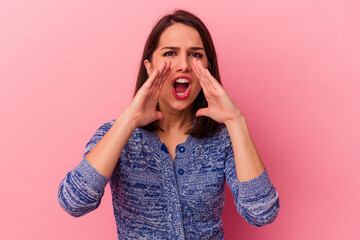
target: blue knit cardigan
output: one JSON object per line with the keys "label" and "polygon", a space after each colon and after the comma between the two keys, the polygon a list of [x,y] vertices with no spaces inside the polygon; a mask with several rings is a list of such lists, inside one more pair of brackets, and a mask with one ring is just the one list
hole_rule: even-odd
{"label": "blue knit cardigan", "polygon": [[87,144],[83,159],[73,170],[69,172],[59,186],[58,200],[63,209],[73,216],[79,217],[95,209],[99,206],[106,184],[110,181],[115,219],[116,219],[118,239],[224,239],[224,233],[222,225],[222,213],[225,201],[224,187],[226,181],[235,199],[235,204],[240,215],[248,222],[254,226],[261,226],[272,222],[276,218],[279,208],[279,201],[278,194],[270,180],[266,169],[261,175],[249,181],[241,182],[237,179],[232,145],[226,127],[223,125],[220,131],[203,139],[199,139],[189,136],[186,141],[176,147],[176,156],[173,162],[165,146],[160,140],[155,132],[151,132],[138,128],[134,131],[124,148],[113,173],[110,179],[105,178],[86,160],[85,156],[107,132],[116,120],[112,120],[99,128]]}

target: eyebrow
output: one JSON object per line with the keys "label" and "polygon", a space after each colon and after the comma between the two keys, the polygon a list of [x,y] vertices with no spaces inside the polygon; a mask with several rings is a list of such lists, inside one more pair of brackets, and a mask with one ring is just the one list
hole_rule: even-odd
{"label": "eyebrow", "polygon": [[[171,46],[167,46],[165,47],[164,47],[160,50],[166,49],[177,50],[181,49],[179,47]],[[200,47],[192,47],[189,49],[194,50],[204,50],[205,52],[204,48]]]}

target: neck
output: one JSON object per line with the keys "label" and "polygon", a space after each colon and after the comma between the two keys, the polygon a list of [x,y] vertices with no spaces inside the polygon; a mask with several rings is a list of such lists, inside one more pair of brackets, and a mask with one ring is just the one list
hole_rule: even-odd
{"label": "neck", "polygon": [[164,119],[159,122],[161,129],[163,129],[167,133],[176,131],[177,132],[184,132],[184,133],[190,129],[193,123],[194,119],[194,117],[191,111],[192,107],[189,107],[189,108],[182,111],[177,111],[164,109],[160,109],[160,110],[164,115]]}

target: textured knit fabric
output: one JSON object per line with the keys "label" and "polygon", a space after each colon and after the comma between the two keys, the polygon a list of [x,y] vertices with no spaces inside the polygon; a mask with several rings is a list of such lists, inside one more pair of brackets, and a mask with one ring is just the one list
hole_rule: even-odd
{"label": "textured knit fabric", "polygon": [[68,173],[59,186],[58,199],[63,209],[73,216],[79,217],[95,209],[99,206],[106,184],[110,181],[115,219],[116,219],[118,239],[224,239],[224,233],[222,225],[222,213],[225,201],[224,187],[227,182],[233,194],[238,212],[246,221],[255,226],[260,226],[270,223],[276,218],[279,207],[278,194],[270,180],[266,169],[260,176],[246,182],[239,182],[236,175],[234,156],[230,139],[226,127],[222,126],[220,131],[203,139],[199,139],[189,136],[186,141],[176,147],[176,156],[173,162],[165,146],[160,140],[155,132],[151,132],[138,128],[134,131],[124,148],[113,173],[110,179],[105,178],[86,160],[85,156],[107,132],[113,124],[115,120],[102,125],[96,132],[87,144],[83,159],[78,166]]}

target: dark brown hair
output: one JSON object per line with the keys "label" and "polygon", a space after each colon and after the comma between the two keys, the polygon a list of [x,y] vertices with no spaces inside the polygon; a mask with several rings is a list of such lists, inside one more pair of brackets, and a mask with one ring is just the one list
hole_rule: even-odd
{"label": "dark brown hair", "polygon": [[[143,62],[146,59],[151,62],[153,52],[155,51],[158,46],[159,39],[162,33],[170,26],[176,23],[181,23],[195,28],[199,33],[203,43],[208,61],[208,68],[210,72],[218,81],[221,84],[216,54],[213,42],[210,33],[202,21],[194,15],[184,10],[177,10],[172,14],[168,14],[160,19],[153,28],[146,42],[143,53],[138,74],[134,96],[148,78],[147,72]],[[194,125],[187,133],[197,138],[202,138],[216,132],[219,128],[220,124],[210,118],[203,116],[199,116]],[[193,112],[194,116],[198,109],[207,107],[207,102],[202,90],[201,90],[193,103]],[[160,130],[159,121],[155,121],[141,128],[151,131]]]}

